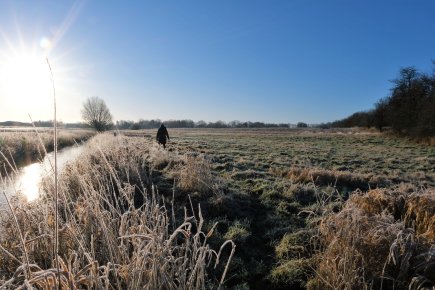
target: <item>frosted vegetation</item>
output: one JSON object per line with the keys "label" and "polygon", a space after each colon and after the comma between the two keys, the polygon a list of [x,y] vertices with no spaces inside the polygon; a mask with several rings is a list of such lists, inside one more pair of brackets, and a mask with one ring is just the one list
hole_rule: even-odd
{"label": "frosted vegetation", "polygon": [[[300,130],[198,129],[170,130],[171,139],[165,151],[154,142],[155,131],[124,131],[119,134],[100,134],[88,141],[82,155],[59,175],[59,261],[61,282],[64,288],[145,289],[259,289],[419,289],[435,286],[435,149],[431,147],[369,131],[353,130],[338,131]],[[0,283],[4,289],[54,287],[57,273],[53,244],[54,215],[53,210],[53,180],[49,176],[44,182],[45,196],[31,204],[21,203],[19,194],[11,202],[11,211],[1,211],[3,232],[0,238]]]}

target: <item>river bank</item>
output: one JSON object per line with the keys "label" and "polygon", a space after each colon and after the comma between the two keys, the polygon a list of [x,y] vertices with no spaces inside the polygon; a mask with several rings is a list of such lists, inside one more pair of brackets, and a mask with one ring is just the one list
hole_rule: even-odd
{"label": "river bank", "polygon": [[[31,202],[39,198],[44,191],[42,186],[45,177],[53,175],[54,152],[50,152],[44,157],[42,161],[32,163],[18,169],[14,174],[10,174],[8,178],[0,178],[0,188],[9,197],[18,195],[25,198],[27,202]],[[68,162],[74,162],[77,157],[84,151],[84,145],[73,145],[75,146],[66,147],[58,151],[57,158],[57,167],[60,175]],[[6,201],[3,192],[0,196],[0,208],[6,208]]]}
{"label": "river bank", "polygon": [[[168,207],[162,197],[152,186],[151,164],[146,155],[150,149],[142,138],[127,138],[110,134],[100,134],[86,144],[78,160],[67,166],[59,176],[58,188],[59,194],[59,232],[58,239],[61,282],[74,288],[149,289],[221,289],[236,245],[229,241],[211,248],[207,240],[212,233],[211,227],[205,225],[199,206],[181,218]],[[54,223],[53,204],[54,189],[52,181],[42,184],[47,195],[30,203],[12,204],[14,216],[1,211],[3,233],[0,237],[0,244],[6,251],[0,249],[0,289],[15,289],[29,284],[35,287],[50,288],[56,287],[54,279],[44,279],[56,272],[54,261],[56,254],[53,250]],[[18,230],[25,233],[24,240],[25,247],[20,247]],[[157,155],[167,153],[154,144],[151,149]],[[136,197],[141,197],[141,204],[136,204]],[[21,259],[24,251],[28,260]]]}
{"label": "river bank", "polygon": [[[53,129],[45,129],[36,133],[35,131],[23,130],[18,130],[12,131],[6,131],[0,132],[0,174],[4,176],[14,170],[23,166],[28,165],[38,160],[42,160],[45,156],[45,154],[54,151],[53,135],[54,135]],[[59,150],[66,147],[83,142],[95,135],[95,132],[88,130],[70,130],[62,129],[58,131],[58,148]]]}

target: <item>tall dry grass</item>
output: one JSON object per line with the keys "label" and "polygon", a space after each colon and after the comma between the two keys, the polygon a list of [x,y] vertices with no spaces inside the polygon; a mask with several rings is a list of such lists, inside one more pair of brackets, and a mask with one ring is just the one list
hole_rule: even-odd
{"label": "tall dry grass", "polygon": [[380,189],[372,190],[364,194],[354,194],[345,204],[343,210],[338,213],[324,216],[319,225],[319,239],[325,248],[314,258],[318,263],[318,267],[314,270],[317,276],[309,284],[309,289],[432,289],[435,285],[435,241],[434,237],[435,229],[434,217],[435,207],[435,193],[433,189],[419,190],[409,193],[409,188],[400,187],[395,189]]}
{"label": "tall dry grass", "polygon": [[183,157],[183,165],[179,172],[180,186],[183,190],[190,191],[196,191],[202,193],[212,192],[217,182],[217,180],[213,174],[212,175],[211,162],[202,154],[190,153],[186,153]]}
{"label": "tall dry grass", "polygon": [[[29,163],[45,156],[45,151],[49,152],[54,150],[53,140],[54,134],[52,130],[45,130],[38,132],[26,131],[4,132],[0,132],[0,150],[9,160],[13,160],[18,164],[22,163],[24,164]],[[73,145],[82,141],[87,140],[95,134],[89,130],[60,130],[58,134],[58,141],[57,141],[59,148]],[[4,171],[10,171],[10,168],[7,167],[4,158],[0,158],[0,165]]]}
{"label": "tall dry grass", "polygon": [[[200,206],[190,209],[191,215],[186,209],[183,220],[177,221],[153,188],[150,177],[150,165],[143,155],[146,149],[142,142],[131,141],[124,137],[116,137],[100,134],[90,141],[84,154],[59,176],[59,251],[60,279],[63,289],[199,289],[220,288],[224,284],[229,261],[234,253],[235,246],[232,241],[227,241],[218,249],[211,249],[207,242],[213,233],[214,226],[209,232],[205,232]],[[29,266],[22,262],[23,253],[18,241],[18,227],[14,225],[13,216],[9,213],[1,212],[2,232],[0,239],[0,289],[35,288],[50,289],[56,285],[55,253],[52,227],[56,220],[51,207],[53,195],[53,182],[46,180],[45,187],[47,194],[40,200],[32,204],[12,203],[14,213],[24,237],[26,252],[29,258]],[[29,277],[24,274],[27,270]]]}

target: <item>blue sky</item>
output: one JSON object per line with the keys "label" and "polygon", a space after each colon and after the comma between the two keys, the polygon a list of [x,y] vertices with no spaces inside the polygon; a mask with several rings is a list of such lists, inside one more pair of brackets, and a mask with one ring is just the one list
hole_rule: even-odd
{"label": "blue sky", "polygon": [[[222,120],[256,121],[294,123],[300,121],[315,123],[330,121],[345,117],[357,111],[370,109],[377,100],[388,95],[392,80],[396,77],[400,67],[413,66],[429,73],[432,69],[431,59],[435,59],[435,1],[412,0],[352,1],[348,0],[214,1],[52,1],[0,1],[0,71],[3,65],[0,82],[0,121],[11,120],[28,121],[28,113],[36,120],[52,119],[52,96],[45,90],[38,94],[26,77],[14,82],[9,71],[12,55],[20,57],[24,54],[42,58],[47,56],[52,66],[55,82],[59,118],[65,122],[80,121],[80,110],[85,99],[91,96],[98,96],[104,99],[116,120],[161,119],[187,119],[211,121]],[[48,46],[40,42],[45,38]]]}

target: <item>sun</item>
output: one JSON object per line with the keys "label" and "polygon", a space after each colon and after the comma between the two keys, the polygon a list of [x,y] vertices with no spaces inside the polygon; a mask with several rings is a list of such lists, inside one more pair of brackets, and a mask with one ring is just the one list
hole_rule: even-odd
{"label": "sun", "polygon": [[50,73],[48,65],[45,57],[41,55],[37,55],[28,53],[16,53],[11,56],[0,59],[0,87],[1,99],[11,103],[20,104],[27,107],[35,107],[40,103],[42,98],[44,99],[49,97],[52,92]]}

